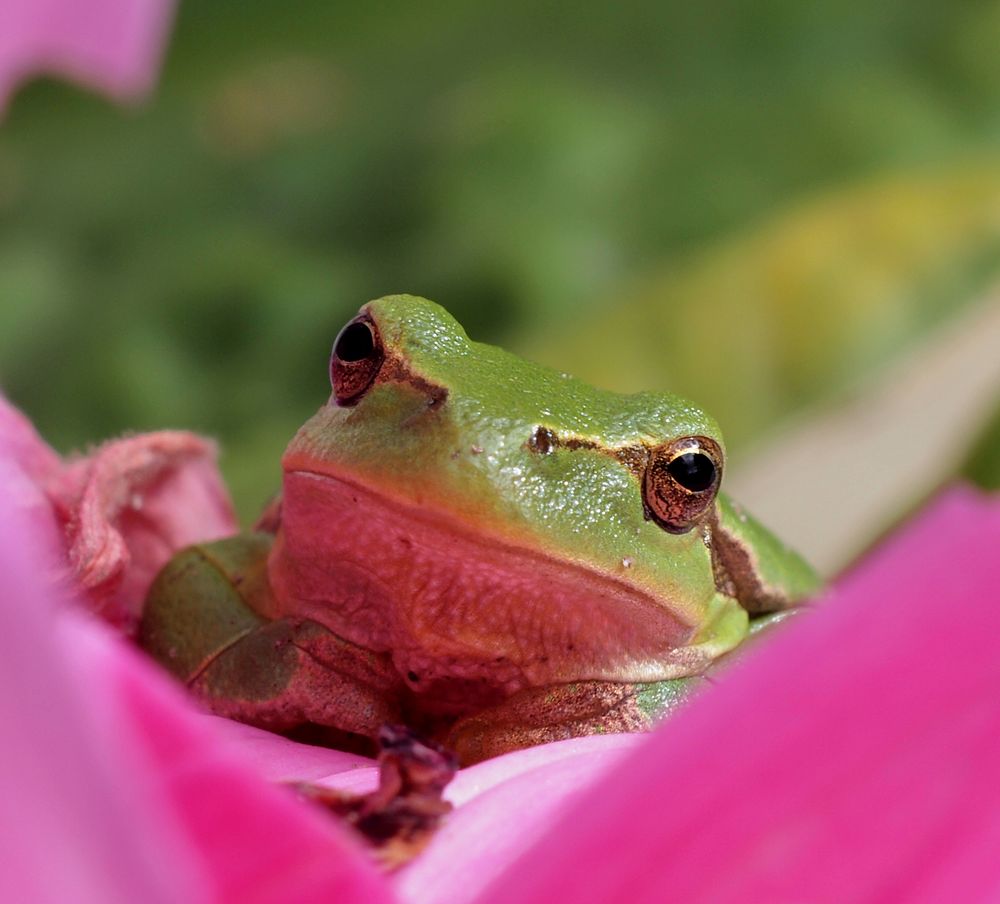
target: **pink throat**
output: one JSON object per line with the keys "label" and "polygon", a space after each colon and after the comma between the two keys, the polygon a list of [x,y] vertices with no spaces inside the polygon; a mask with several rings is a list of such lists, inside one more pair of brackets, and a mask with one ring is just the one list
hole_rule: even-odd
{"label": "pink throat", "polygon": [[447,513],[417,507],[331,475],[300,470],[285,473],[282,524],[269,566],[279,614],[310,618],[357,645],[379,652],[390,651],[401,675],[416,674],[424,681],[451,680],[484,682],[510,693],[523,687],[590,678],[620,681],[649,680],[676,675],[676,668],[651,676],[658,662],[677,659],[692,632],[662,602],[615,577],[487,535]]}

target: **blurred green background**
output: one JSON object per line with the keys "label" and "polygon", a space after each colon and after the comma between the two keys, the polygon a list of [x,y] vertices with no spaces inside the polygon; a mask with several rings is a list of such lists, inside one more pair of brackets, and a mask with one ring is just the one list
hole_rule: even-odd
{"label": "blurred green background", "polygon": [[326,356],[339,327],[363,301],[393,291],[428,295],[449,307],[475,338],[503,344],[611,388],[671,388],[702,403],[720,419],[736,456],[785,417],[847,387],[981,295],[1000,273],[1000,2],[683,2],[351,4],[191,0],[181,5],[156,94],[135,110],[123,110],[67,85],[37,81],[17,95],[0,132],[0,383],[58,449],[79,448],[121,431],[184,426],[222,439],[223,465],[245,519],[277,488],[279,454],[291,433],[328,395]]}

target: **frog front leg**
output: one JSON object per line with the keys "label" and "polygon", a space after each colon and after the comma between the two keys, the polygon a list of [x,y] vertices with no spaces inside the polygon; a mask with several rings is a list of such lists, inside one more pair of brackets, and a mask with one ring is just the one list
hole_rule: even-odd
{"label": "frog front leg", "polygon": [[139,636],[142,646],[189,687],[212,712],[272,730],[284,731],[306,722],[373,737],[382,724],[399,720],[398,696],[399,681],[388,659],[347,642],[312,620],[268,619],[270,589],[267,578],[267,557],[273,538],[260,532],[191,547],[178,553],[157,576],[146,600]]}

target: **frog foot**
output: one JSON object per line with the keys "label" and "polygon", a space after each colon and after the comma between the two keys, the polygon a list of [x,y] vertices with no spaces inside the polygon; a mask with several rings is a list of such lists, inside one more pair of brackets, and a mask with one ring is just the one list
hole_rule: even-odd
{"label": "frog foot", "polygon": [[399,711],[391,691],[396,680],[375,655],[346,643],[316,622],[281,619],[267,623],[237,639],[187,682],[191,689],[214,713],[278,732],[310,723],[372,738],[383,724],[399,720]]}
{"label": "frog foot", "polygon": [[587,735],[647,731],[653,721],[639,704],[635,685],[600,681],[581,681],[539,688],[529,688],[514,694],[499,704],[457,720],[445,734],[442,742],[457,755],[463,767],[509,752],[549,742]]}

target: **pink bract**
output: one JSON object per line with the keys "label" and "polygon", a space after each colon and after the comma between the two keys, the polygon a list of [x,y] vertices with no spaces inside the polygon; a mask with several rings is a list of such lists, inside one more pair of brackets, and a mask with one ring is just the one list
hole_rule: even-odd
{"label": "pink bract", "polygon": [[137,97],[149,89],[155,76],[174,6],[173,0],[5,0],[0,6],[0,113],[16,85],[30,76],[42,74],[58,74],[106,92],[120,99]]}
{"label": "pink bract", "polygon": [[1000,895],[1000,663],[1000,503],[959,488],[945,495],[805,614],[730,672],[722,683],[679,714],[619,764],[612,778],[568,807],[543,843],[532,848],[480,901],[645,902],[887,902],[996,901]]}
{"label": "pink bract", "polygon": [[[75,901],[406,901],[412,904],[574,901],[991,901],[1000,895],[1000,822],[1000,654],[1000,556],[1000,501],[959,488],[945,494],[803,615],[777,631],[650,737],[589,737],[509,755],[460,772],[448,793],[458,808],[422,856],[389,880],[377,875],[337,826],[268,782],[302,778],[365,791],[375,774],[363,757],[314,748],[198,713],[160,673],[101,625],[51,599],[36,552],[61,541],[50,484],[71,473],[10,408],[0,414],[0,665],[5,693],[0,696],[0,773],[8,818],[0,829],[12,868],[0,872],[0,900],[59,901],[72,886]],[[180,481],[163,509],[167,516],[200,484]]]}

